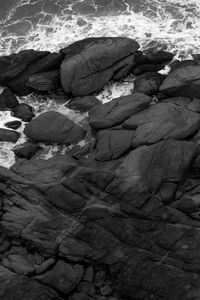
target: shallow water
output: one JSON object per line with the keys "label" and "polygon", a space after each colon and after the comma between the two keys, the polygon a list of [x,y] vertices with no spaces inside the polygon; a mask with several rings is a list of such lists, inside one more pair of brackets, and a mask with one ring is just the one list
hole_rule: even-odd
{"label": "shallow water", "polygon": [[[178,57],[183,58],[190,57],[192,53],[198,53],[200,48],[200,0],[86,0],[21,0],[17,1],[11,0],[0,0],[0,55],[7,55],[25,49],[29,49],[57,51],[73,42],[87,37],[96,36],[124,36],[136,39],[140,44],[142,49],[146,49],[150,47],[172,51]],[[54,100],[50,99],[37,101],[36,97],[31,96],[18,99],[23,102],[29,103],[34,106],[36,115],[47,110],[57,110],[63,113],[76,122],[80,124],[85,117],[67,109],[62,105],[57,104]],[[110,83],[97,97],[104,102],[109,101],[117,96],[130,94],[133,89],[133,78],[129,78],[117,84]],[[13,145],[9,143],[0,143],[0,164],[4,166],[8,167],[14,163],[14,155],[12,151]],[[0,126],[13,119],[8,112],[0,114]],[[46,158],[49,157],[49,153],[56,151],[57,147],[48,147]],[[26,139],[22,134],[20,139],[17,144],[23,143]],[[22,133],[23,127],[18,130]]]}

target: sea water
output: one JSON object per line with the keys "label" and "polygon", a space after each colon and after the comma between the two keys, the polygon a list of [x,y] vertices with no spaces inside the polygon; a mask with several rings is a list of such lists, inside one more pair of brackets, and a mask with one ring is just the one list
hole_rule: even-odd
{"label": "sea water", "polygon": [[[191,58],[192,53],[200,53],[200,0],[88,0],[0,0],[0,55],[6,55],[26,49],[57,51],[80,39],[96,36],[123,36],[135,39],[140,43],[142,51],[150,48],[161,49],[173,52],[178,59]],[[18,98],[20,102],[24,102],[33,106],[36,115],[37,115],[49,110],[55,110],[64,114],[81,126],[88,114],[81,115],[66,108],[64,103],[60,104],[54,99],[43,98],[38,99],[33,95]],[[109,83],[97,96],[103,103],[111,100],[116,97],[131,94],[134,89],[134,78],[131,76],[117,83]],[[9,167],[15,162],[15,158],[12,149],[17,146],[25,142],[26,138],[23,134],[24,123],[23,126],[18,130],[21,134],[20,138],[16,144],[8,143],[0,143],[0,165]],[[42,145],[46,150],[41,157],[48,158],[60,149],[61,154],[65,152],[65,147],[59,148],[57,145],[49,146]],[[16,120],[16,118],[12,117],[9,111],[4,112],[0,112],[0,127],[3,128],[5,123],[12,120]],[[83,141],[80,145],[84,145]]]}

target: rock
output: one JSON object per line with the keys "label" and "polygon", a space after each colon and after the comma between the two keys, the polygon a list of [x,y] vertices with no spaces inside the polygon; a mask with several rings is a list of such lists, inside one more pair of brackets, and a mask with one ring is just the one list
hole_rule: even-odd
{"label": "rock", "polygon": [[29,105],[24,103],[22,103],[20,104],[12,110],[12,115],[17,118],[19,118],[23,121],[26,122],[30,122],[33,117],[35,116],[33,112],[33,108]]}
{"label": "rock", "polygon": [[92,128],[99,130],[99,129],[103,129],[111,127],[120,124],[131,116],[138,112],[139,111],[145,109],[150,104],[151,100],[151,98],[146,95],[139,93],[135,93],[129,96],[120,97],[115,99],[114,99],[108,103],[103,104],[100,106],[93,108],[89,113],[89,122]]}
{"label": "rock", "polygon": [[82,97],[74,99],[73,99],[68,103],[66,105],[68,108],[76,111],[76,110],[81,112],[85,112],[89,111],[93,108],[98,105],[101,105],[101,101],[99,100],[94,96],[84,96],[86,97]]}
{"label": "rock", "polygon": [[83,275],[83,267],[80,265],[71,265],[67,263],[60,261],[58,261],[54,267],[43,275],[40,276],[40,281],[41,281],[45,284],[55,289],[64,294],[68,293],[69,292],[75,288],[79,283]]}
{"label": "rock", "polygon": [[158,64],[167,63],[171,61],[173,59],[174,55],[175,54],[166,51],[160,50],[162,51],[148,51],[145,55],[146,58],[149,63]]}
{"label": "rock", "polygon": [[165,76],[158,73],[151,72],[147,73],[144,73],[144,74],[137,77],[134,82],[134,92],[142,93],[148,95],[153,95],[159,92],[159,88],[166,76]]}
{"label": "rock", "polygon": [[179,96],[199,98],[200,96],[200,66],[198,65],[189,64],[185,66],[184,64],[180,63],[178,67],[171,71],[160,87],[160,91],[168,95],[173,96]]}
{"label": "rock", "polygon": [[106,279],[106,275],[105,271],[100,271],[96,273],[95,276],[95,284],[97,287],[101,287],[103,286]]}
{"label": "rock", "polygon": [[5,127],[10,128],[15,130],[19,128],[20,127],[22,123],[19,121],[11,121],[6,123],[5,122]]}
{"label": "rock", "polygon": [[20,75],[29,65],[34,64],[39,60],[43,58],[48,55],[49,55],[49,52],[47,51],[24,50],[23,50],[16,54],[12,54],[8,56],[4,56],[0,57],[0,85],[5,86],[13,79]]}
{"label": "rock", "polygon": [[132,72],[134,75],[138,75],[148,72],[157,72],[163,69],[164,69],[165,65],[166,64],[158,64],[160,65],[154,64],[156,65],[152,64],[143,64],[145,65],[141,65],[134,68]]}
{"label": "rock", "polygon": [[69,297],[69,300],[92,300],[95,298],[92,298],[84,293],[74,293],[73,295]]}
{"label": "rock", "polygon": [[27,86],[40,92],[56,91],[57,90],[61,87],[60,78],[60,70],[51,70],[53,71],[38,73],[33,75],[29,77],[27,82]]}
{"label": "rock", "polygon": [[97,139],[95,155],[95,159],[101,161],[105,161],[119,158],[119,157],[130,150],[132,141],[134,136],[134,130],[101,130],[97,135]]}
{"label": "rock", "polygon": [[93,266],[89,266],[85,271],[85,273],[83,279],[85,281],[89,282],[93,282],[94,275]]}
{"label": "rock", "polygon": [[13,150],[16,156],[20,158],[22,158],[31,159],[37,152],[37,151],[41,149],[42,148],[38,145],[30,142],[26,142],[28,143],[25,143],[21,146],[18,148]]}
{"label": "rock", "polygon": [[193,134],[198,130],[200,122],[200,118],[199,114],[193,112],[184,108],[184,107],[170,103],[159,103],[149,107],[145,110],[136,114],[125,121],[123,125],[124,128],[130,130],[135,130],[135,134],[132,142],[132,146],[136,147],[143,144],[152,144],[157,142],[163,139],[167,139],[172,138],[182,140]]}
{"label": "rock", "polygon": [[85,131],[79,126],[65,116],[58,112],[52,111],[44,113],[33,119],[30,123],[25,126],[24,132],[29,138],[36,142],[51,143],[68,144],[75,143],[83,139],[85,135]]}
{"label": "rock", "polygon": [[10,247],[10,243],[7,239],[4,233],[0,231],[0,254],[1,254],[7,251]]}
{"label": "rock", "polygon": [[1,285],[0,296],[1,300],[28,300],[26,299],[36,300],[40,299],[41,300],[60,300],[63,298],[60,298],[56,292],[52,289],[46,286],[40,284],[35,281],[34,281],[29,278],[22,276],[17,276],[16,274],[1,266],[0,267],[0,277]]}
{"label": "rock", "polygon": [[31,90],[27,85],[28,80],[32,75],[43,72],[47,72],[53,70],[59,69],[61,61],[62,61],[63,57],[61,54],[57,53],[50,53],[44,57],[39,60],[38,60],[33,64],[28,65],[26,69],[16,77],[11,80],[7,85],[9,87],[17,94],[21,96],[25,96],[31,92]]}
{"label": "rock", "polygon": [[12,130],[8,130],[6,129],[0,128],[0,142],[9,142],[16,143],[19,138],[20,134],[17,132]]}
{"label": "rock", "polygon": [[122,37],[112,38],[90,38],[79,41],[60,51],[65,54],[65,58],[61,65],[61,81],[63,89],[67,94],[71,94],[74,96],[85,96],[101,90],[109,80],[111,80],[115,73],[120,69],[121,69],[134,60],[134,54],[139,47],[139,44],[134,40]]}
{"label": "rock", "polygon": [[102,287],[101,286],[100,291],[103,296],[108,296],[108,295],[112,294],[112,288],[110,286],[106,285]]}
{"label": "rock", "polygon": [[95,297],[96,292],[95,287],[93,284],[94,283],[88,282],[81,282],[78,286],[78,291],[81,292],[82,292],[92,297]]}
{"label": "rock", "polygon": [[44,262],[39,265],[37,265],[35,266],[35,270],[36,274],[40,274],[44,272],[50,268],[55,262],[55,259],[54,258],[50,258],[44,261]]}
{"label": "rock", "polygon": [[19,103],[17,99],[10,89],[9,88],[5,88],[1,94],[0,95],[0,110],[9,110],[14,108],[19,105]]}
{"label": "rock", "polygon": [[8,259],[3,259],[2,263],[3,263],[4,266],[18,274],[25,275],[30,275],[34,273],[35,269],[34,264],[26,258],[23,256],[17,254],[13,254],[8,256]]}

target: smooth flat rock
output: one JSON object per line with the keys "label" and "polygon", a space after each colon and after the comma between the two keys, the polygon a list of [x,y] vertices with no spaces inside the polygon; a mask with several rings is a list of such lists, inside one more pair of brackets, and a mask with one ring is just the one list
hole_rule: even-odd
{"label": "smooth flat rock", "polygon": [[139,111],[144,109],[148,106],[151,101],[151,98],[141,93],[133,93],[132,95],[128,96],[121,97],[114,99],[108,103],[106,103],[102,105],[92,109],[89,113],[89,122],[92,128],[99,130],[101,129],[105,129],[120,124],[127,119],[138,112]]}
{"label": "smooth flat rock", "polygon": [[48,112],[44,113],[33,119],[30,123],[25,126],[24,133],[31,139],[37,142],[50,143],[69,144],[77,142],[83,139],[85,135],[85,131],[79,126],[65,116],[60,113],[53,111]]}
{"label": "smooth flat rock", "polygon": [[136,114],[128,119],[124,122],[123,127],[130,130],[132,129],[135,130],[135,134],[134,138],[132,142],[132,146],[135,147],[145,144],[152,144],[164,139],[168,139],[171,138],[175,139],[182,140],[193,134],[198,131],[200,123],[200,115],[184,108],[185,107],[170,103],[157,103],[159,104],[152,105],[145,110]]}
{"label": "smooth flat rock", "polygon": [[61,65],[61,81],[63,89],[67,94],[71,94],[74,96],[85,96],[101,90],[109,80],[111,80],[116,72],[124,67],[132,61],[134,61],[134,53],[139,49],[139,44],[134,40],[122,37],[113,37],[107,38],[101,37],[103,38],[90,38],[77,42],[60,51],[65,54],[65,58]]}

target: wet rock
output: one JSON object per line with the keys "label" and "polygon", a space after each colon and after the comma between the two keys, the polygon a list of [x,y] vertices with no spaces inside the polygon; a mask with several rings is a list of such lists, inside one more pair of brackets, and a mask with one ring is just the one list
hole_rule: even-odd
{"label": "wet rock", "polygon": [[93,266],[89,266],[85,271],[85,273],[83,279],[85,281],[89,282],[93,282],[94,274]]}
{"label": "wet rock", "polygon": [[86,97],[82,97],[74,99],[65,105],[70,109],[72,109],[76,111],[76,110],[81,112],[85,112],[89,111],[93,108],[98,105],[101,105],[101,101],[99,100],[94,96],[84,96]]}
{"label": "wet rock", "polygon": [[82,292],[92,297],[95,297],[96,292],[95,287],[93,284],[94,283],[86,282],[81,282],[78,286],[78,291],[81,292]]}
{"label": "wet rock", "polygon": [[132,72],[134,75],[138,75],[148,72],[157,72],[163,69],[164,69],[165,65],[163,64],[158,64],[160,65],[154,64],[156,65],[152,64],[143,64],[145,65],[141,65],[134,68]]}
{"label": "wet rock", "polygon": [[30,123],[25,126],[24,133],[31,139],[37,142],[50,143],[69,144],[77,142],[83,139],[85,135],[85,131],[79,126],[65,116],[60,113],[53,111],[48,112],[44,113],[33,119]]}
{"label": "wet rock", "polygon": [[102,287],[101,286],[100,291],[103,296],[108,296],[108,295],[112,294],[112,288],[110,286],[106,285]]}
{"label": "wet rock", "polygon": [[8,130],[6,129],[0,128],[0,142],[9,142],[16,143],[19,138],[20,134],[17,132],[12,130]]}
{"label": "wet rock", "polygon": [[61,54],[57,53],[51,53],[38,60],[33,64],[28,65],[23,72],[19,74],[19,75],[11,80],[7,85],[9,87],[17,94],[21,96],[25,96],[31,92],[31,90],[27,85],[28,80],[32,75],[43,72],[47,72],[53,70],[59,69],[61,61],[62,61],[63,57]]}
{"label": "wet rock", "polygon": [[15,130],[19,128],[20,127],[22,123],[19,121],[11,121],[6,123],[5,122],[5,127],[10,128]]}
{"label": "wet rock", "polygon": [[167,63],[171,61],[173,59],[174,55],[175,54],[165,51],[150,51],[146,53],[145,52],[145,57],[146,57],[149,63],[158,64]]}
{"label": "wet rock", "polygon": [[5,88],[1,94],[0,95],[0,110],[9,110],[14,108],[19,105],[19,103],[17,99],[13,93],[9,88]]}
{"label": "wet rock", "polygon": [[83,267],[80,265],[71,265],[61,261],[60,261],[56,263],[56,264],[51,270],[40,276],[40,281],[41,281],[45,284],[65,294],[71,291],[80,281],[83,275]]}
{"label": "wet rock", "polygon": [[132,141],[134,136],[134,130],[101,130],[97,135],[97,139],[95,155],[95,159],[101,161],[106,161],[119,158],[121,156],[129,150],[130,150]]}
{"label": "wet rock", "polygon": [[150,73],[144,73],[144,74],[137,77],[134,82],[134,92],[142,93],[148,95],[153,95],[159,92],[159,88],[166,76],[156,73],[148,72]]}
{"label": "wet rock", "polygon": [[8,259],[3,259],[2,263],[3,263],[4,266],[18,274],[25,275],[30,275],[34,273],[35,269],[34,264],[26,258],[23,256],[17,254],[13,254],[8,256]]}
{"label": "wet rock", "polygon": [[140,46],[136,41],[126,38],[116,37],[118,38],[90,38],[77,42],[60,51],[65,54],[65,58],[61,65],[61,81],[63,89],[67,94],[71,94],[75,96],[85,96],[101,90],[109,80],[111,80],[117,70],[121,69],[132,61],[134,61],[134,54]]}
{"label": "wet rock", "polygon": [[28,78],[27,85],[28,86],[31,88],[40,92],[56,91],[57,90],[61,87],[60,78],[60,70],[51,70],[53,71],[38,73],[33,75]]}
{"label": "wet rock", "polygon": [[148,106],[151,101],[151,98],[146,95],[139,93],[135,93],[129,96],[120,97],[112,100],[111,102],[103,104],[102,105],[92,109],[89,113],[89,122],[92,128],[99,130],[99,129],[103,129],[111,127],[120,124],[131,116],[138,112],[139,111],[144,109]]}
{"label": "wet rock", "polygon": [[13,150],[16,156],[20,158],[32,159],[31,158],[42,148],[38,145],[30,142],[26,142],[28,143],[25,143],[21,146],[18,148]]}
{"label": "wet rock", "polygon": [[10,243],[7,239],[4,233],[0,231],[0,254],[1,254],[7,251],[10,247]]}
{"label": "wet rock", "polygon": [[12,115],[17,118],[19,118],[23,121],[26,122],[30,122],[33,117],[35,116],[33,112],[33,108],[29,105],[24,103],[21,103],[12,110]]}
{"label": "wet rock", "polygon": [[200,122],[200,118],[199,114],[193,112],[184,108],[184,107],[170,103],[159,103],[149,107],[145,110],[136,114],[128,119],[124,122],[123,127],[130,130],[135,130],[134,138],[132,142],[132,146],[136,147],[143,144],[152,144],[157,142],[163,139],[167,139],[172,138],[182,140],[193,134],[198,130]]}
{"label": "wet rock", "polygon": [[44,261],[44,262],[39,265],[37,265],[35,266],[35,270],[36,274],[40,274],[44,272],[50,268],[55,263],[55,259],[54,258],[50,258]]}
{"label": "wet rock", "polygon": [[47,51],[24,50],[23,50],[16,54],[12,54],[8,56],[4,56],[0,57],[0,85],[5,86],[7,86],[8,82],[20,75],[30,64],[34,64],[39,60],[43,58],[48,55],[49,55],[49,52]]}
{"label": "wet rock", "polygon": [[200,66],[198,65],[194,65],[190,63],[189,64],[185,66],[184,62],[180,62],[178,67],[171,71],[160,87],[160,91],[168,95],[173,96],[180,96],[189,97],[200,98]]}
{"label": "wet rock", "polygon": [[91,297],[84,293],[74,293],[73,295],[69,297],[69,300],[92,300],[95,299]]}

